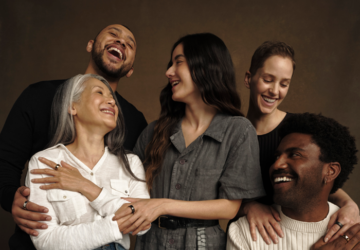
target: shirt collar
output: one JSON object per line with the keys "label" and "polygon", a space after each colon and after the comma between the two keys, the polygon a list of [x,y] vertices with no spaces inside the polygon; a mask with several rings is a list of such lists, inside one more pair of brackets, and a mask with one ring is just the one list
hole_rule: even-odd
{"label": "shirt collar", "polygon": [[[212,138],[221,143],[224,137],[226,128],[228,127],[229,119],[231,116],[218,112],[214,117],[210,124],[208,128],[204,133],[204,136],[207,136]],[[184,141],[182,132],[181,128],[181,124],[182,120],[180,120],[174,129],[172,134],[170,137],[171,141],[175,144],[178,144],[174,141],[178,141],[181,143]],[[178,138],[182,136],[182,139]]]}

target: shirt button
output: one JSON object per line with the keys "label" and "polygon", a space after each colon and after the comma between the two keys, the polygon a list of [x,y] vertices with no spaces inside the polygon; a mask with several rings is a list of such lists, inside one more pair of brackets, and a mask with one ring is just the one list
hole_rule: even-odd
{"label": "shirt button", "polygon": [[127,189],[126,191],[125,189],[125,193],[128,193]]}
{"label": "shirt button", "polygon": [[93,176],[94,175],[93,172],[89,173]]}
{"label": "shirt button", "polygon": [[181,185],[181,184],[177,183],[175,186],[175,188],[179,190],[179,188],[180,190],[182,186]]}
{"label": "shirt button", "polygon": [[66,199],[68,197],[64,195],[63,198]]}
{"label": "shirt button", "polygon": [[186,161],[185,159],[182,159],[178,162],[182,165],[184,165]]}
{"label": "shirt button", "polygon": [[175,240],[174,239],[170,239],[169,242],[170,244],[174,244]]}

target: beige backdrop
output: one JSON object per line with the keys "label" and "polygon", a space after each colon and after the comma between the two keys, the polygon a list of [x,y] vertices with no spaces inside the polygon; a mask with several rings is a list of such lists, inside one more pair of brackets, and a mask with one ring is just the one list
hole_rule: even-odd
{"label": "beige backdrop", "polygon": [[[264,40],[279,40],[291,44],[296,52],[297,68],[293,78],[288,96],[280,108],[290,112],[319,112],[349,126],[356,138],[360,149],[360,121],[359,117],[360,97],[359,73],[360,67],[360,1],[321,0],[317,1],[304,0],[300,1],[277,1],[255,0],[251,1],[185,0],[180,1],[170,0],[157,1],[137,0],[90,1],[86,0],[71,1],[1,0],[0,5],[0,128],[1,129],[12,106],[19,95],[29,84],[44,80],[68,78],[85,70],[89,57],[85,49],[88,40],[93,38],[103,27],[113,23],[120,23],[129,26],[135,35],[138,45],[134,74],[131,78],[121,80],[117,91],[143,112],[148,122],[155,120],[159,113],[159,103],[158,98],[160,90],[167,82],[165,72],[172,45],[180,37],[187,34],[199,32],[212,32],[223,39],[231,52],[237,73],[238,90],[241,94],[243,105],[242,110],[246,113],[248,105],[248,93],[243,84],[244,72],[248,69],[252,53]],[[8,249],[7,241],[13,231],[14,225],[10,214],[1,209],[0,214],[0,249]],[[356,169],[344,188],[360,205],[359,182],[360,170]]]}

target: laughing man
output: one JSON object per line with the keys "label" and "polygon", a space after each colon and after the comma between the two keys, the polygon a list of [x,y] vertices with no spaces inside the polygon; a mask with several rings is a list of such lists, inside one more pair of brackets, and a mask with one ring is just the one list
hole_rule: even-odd
{"label": "laughing man", "polygon": [[277,149],[276,154],[277,159],[270,169],[269,173],[274,190],[275,209],[279,212],[281,220],[280,225],[284,235],[277,244],[267,245],[257,230],[257,241],[252,240],[247,219],[243,217],[231,224],[229,229],[227,249],[262,249],[301,250],[308,249],[323,236],[325,235],[331,215],[340,208],[328,201],[329,194],[333,193],[344,184],[357,162],[355,139],[349,133],[348,129],[332,119],[319,115],[306,113],[304,114],[297,114],[288,119],[280,131],[281,142]]}

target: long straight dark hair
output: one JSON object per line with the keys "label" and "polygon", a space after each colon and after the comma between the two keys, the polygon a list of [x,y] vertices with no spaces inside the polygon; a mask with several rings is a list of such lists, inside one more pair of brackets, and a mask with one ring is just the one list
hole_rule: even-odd
{"label": "long straight dark hair", "polygon": [[[235,116],[244,116],[241,112],[241,101],[236,89],[235,73],[232,60],[229,52],[226,46],[222,40],[216,36],[210,33],[203,33],[184,36],[175,43],[171,51],[171,56],[168,68],[172,66],[172,54],[174,50],[179,44],[183,45],[184,55],[188,64],[192,79],[200,92],[202,99],[205,103],[214,107],[220,112]],[[161,113],[159,119],[156,124],[154,130],[153,138],[146,148],[144,165],[146,170],[146,180],[149,190],[151,190],[154,179],[160,173],[163,160],[166,151],[170,145],[170,137],[176,125],[185,114],[185,104],[180,102],[176,102],[172,100],[172,86],[168,83],[162,91],[160,95]]]}
{"label": "long straight dark hair", "polygon": [[125,124],[121,108],[115,94],[107,81],[102,76],[90,74],[83,75],[79,74],[69,79],[59,87],[56,93],[52,104],[50,124],[50,134],[52,138],[48,146],[51,147],[57,144],[61,143],[65,145],[71,144],[75,139],[77,135],[74,122],[73,116],[68,112],[73,102],[81,102],[81,95],[85,88],[85,83],[89,78],[94,78],[104,83],[111,93],[114,99],[119,111],[118,117],[115,128],[104,136],[104,143],[108,148],[110,153],[116,155],[127,171],[133,178],[139,181],[144,181],[135,176],[135,175],[131,170],[126,154],[127,152],[123,146],[123,143],[125,139]]}

